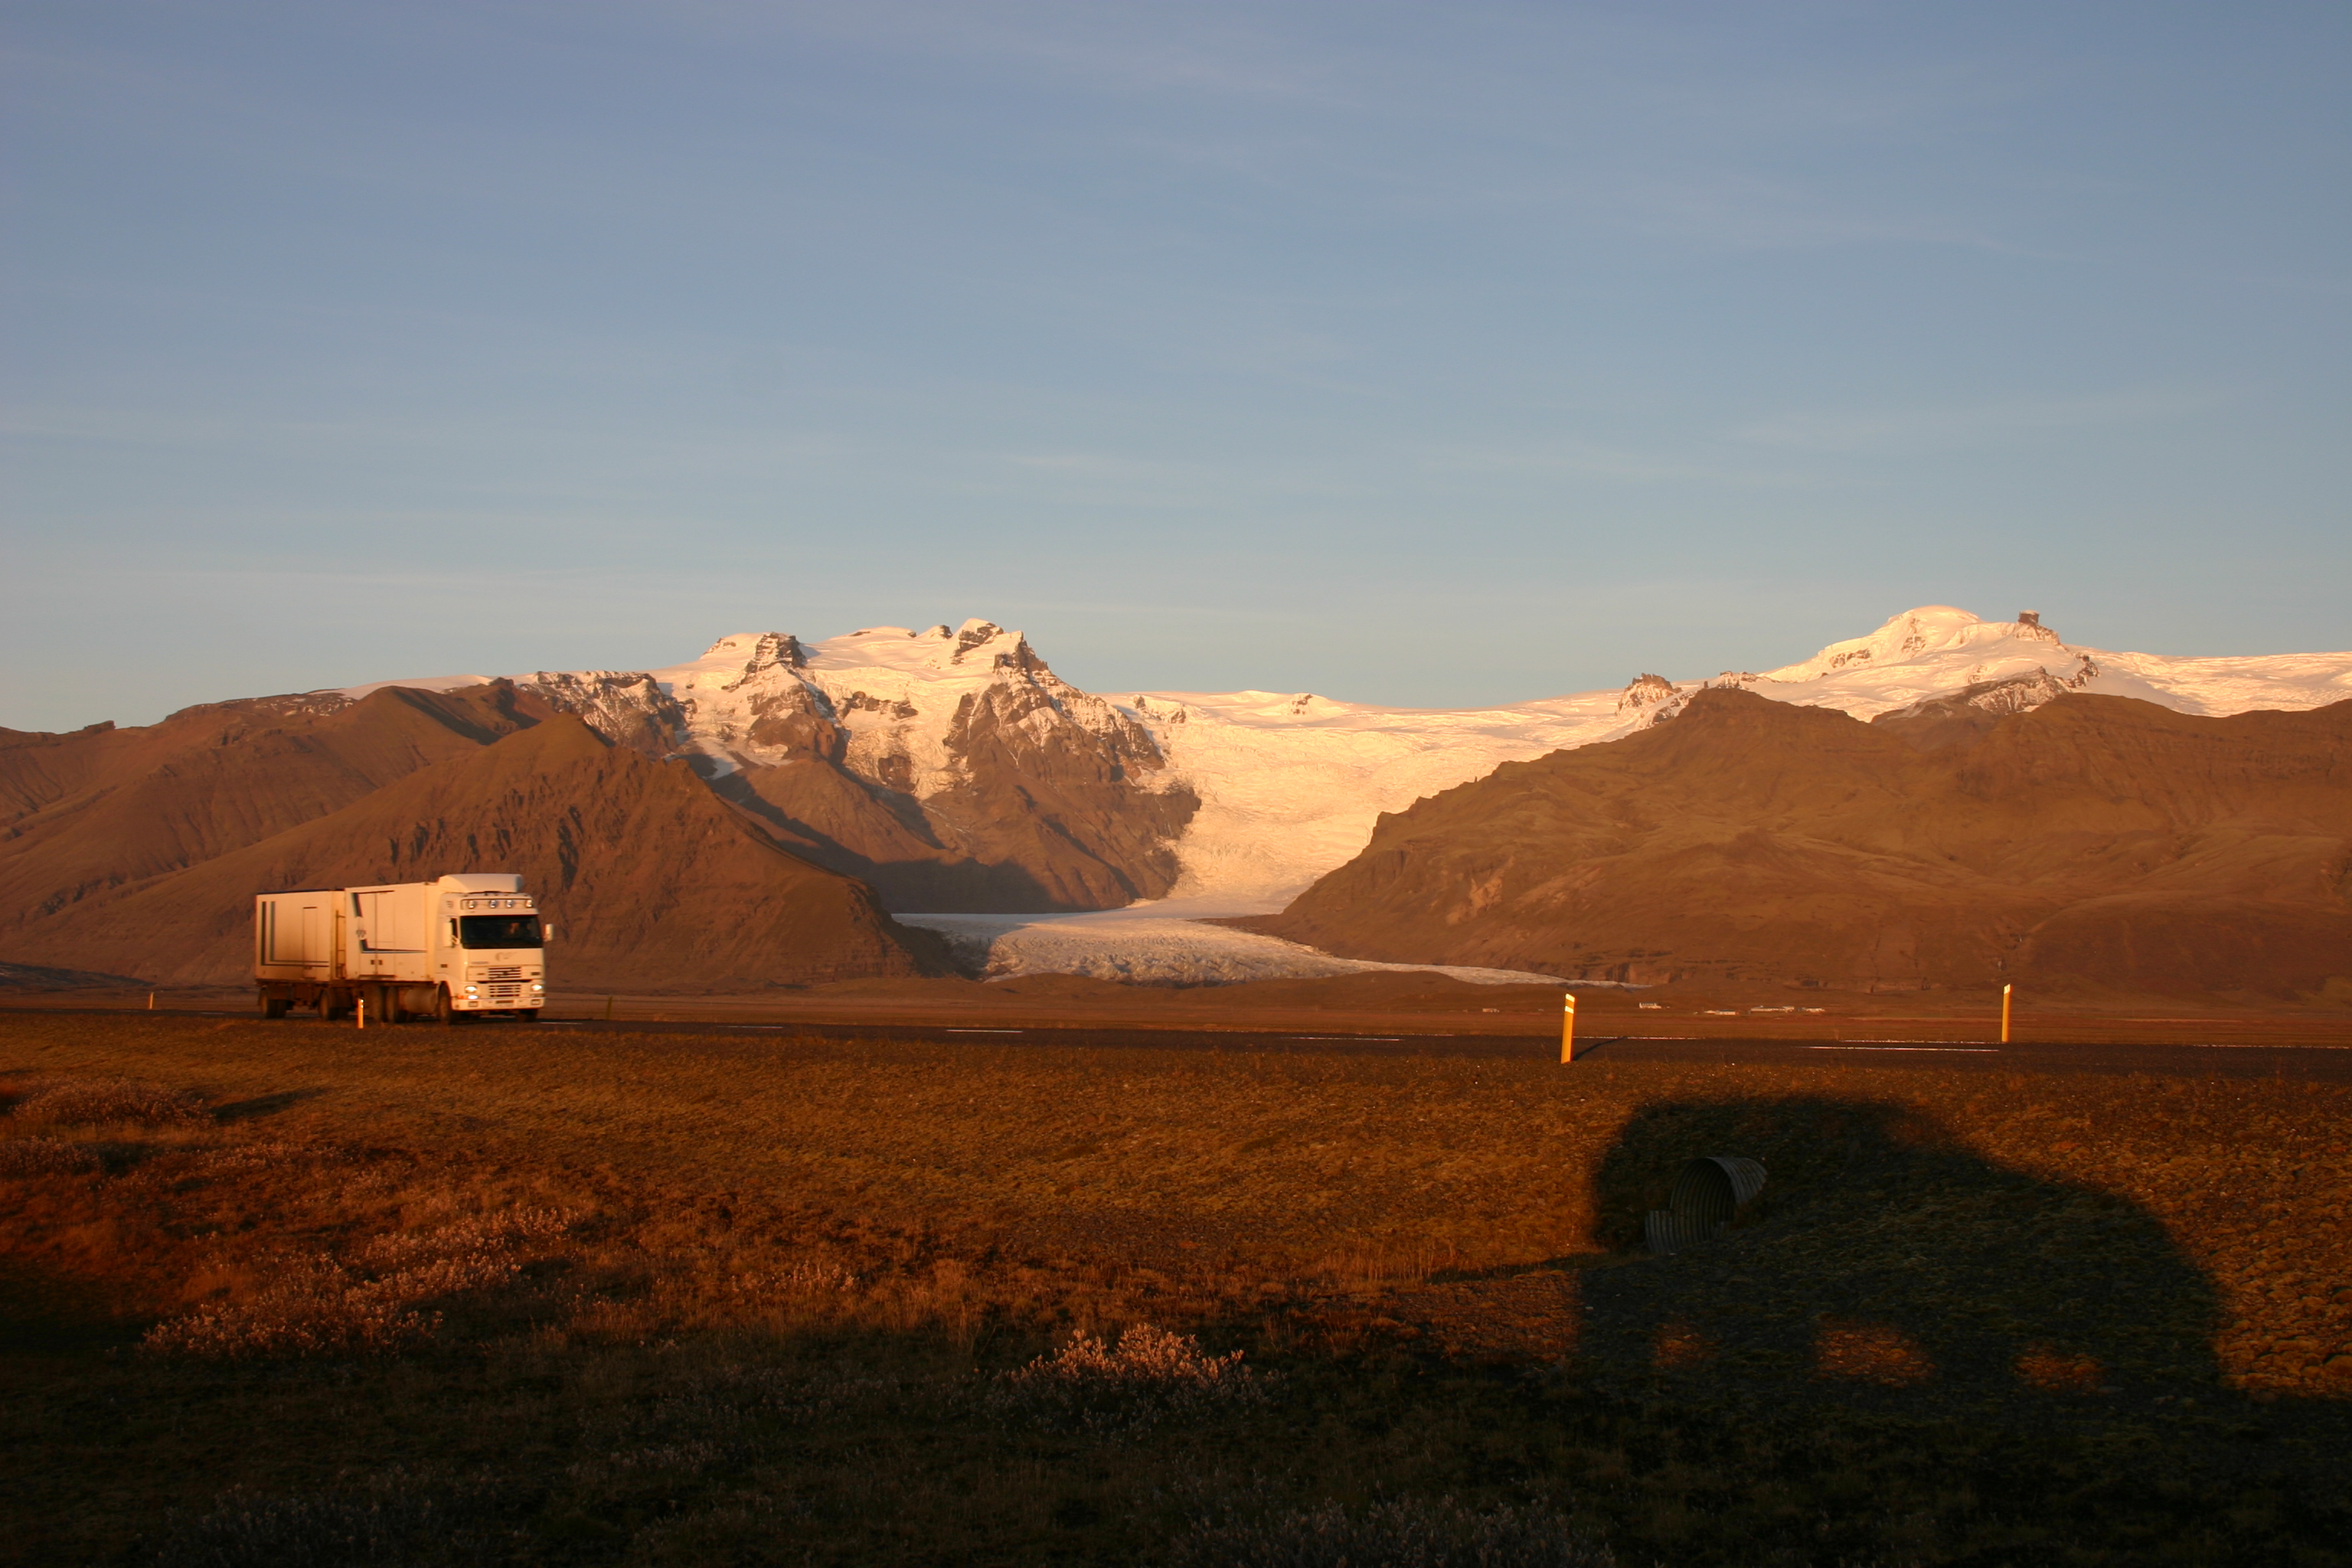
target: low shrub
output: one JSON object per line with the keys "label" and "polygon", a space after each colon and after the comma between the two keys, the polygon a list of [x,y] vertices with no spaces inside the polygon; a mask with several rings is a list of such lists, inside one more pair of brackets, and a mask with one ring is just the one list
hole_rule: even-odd
{"label": "low shrub", "polygon": [[44,1138],[34,1137],[0,1142],[0,1175],[20,1177],[93,1172],[100,1168],[101,1162],[97,1152],[86,1146]]}
{"label": "low shrub", "polygon": [[200,1121],[207,1115],[202,1098],[192,1092],[151,1082],[129,1079],[58,1080],[37,1086],[14,1106],[13,1114],[19,1121],[40,1124],[82,1124],[132,1123],[158,1125]]}
{"label": "low shrub", "polygon": [[1244,1353],[1237,1350],[1223,1356],[1205,1355],[1194,1336],[1177,1334],[1146,1323],[1129,1327],[1114,1344],[1082,1331],[1056,1352],[1001,1375],[987,1402],[995,1412],[1052,1428],[1087,1431],[1098,1436],[1138,1436],[1166,1416],[1194,1416],[1220,1407],[1262,1403],[1266,1398],[1266,1379],[1243,1364]]}
{"label": "low shrub", "polygon": [[481,1500],[466,1490],[427,1487],[396,1470],[348,1489],[278,1497],[230,1493],[210,1513],[179,1524],[162,1542],[153,1560],[165,1568],[316,1568],[370,1563],[409,1564],[495,1561],[488,1541],[470,1529]]}
{"label": "low shrub", "polygon": [[1376,1503],[1358,1513],[1329,1502],[1318,1509],[1247,1518],[1205,1520],[1174,1543],[1169,1559],[1174,1568],[1612,1568],[1615,1559],[1610,1550],[1578,1534],[1564,1516],[1541,1505],[1473,1512],[1446,1497],[1435,1500],[1402,1499]]}
{"label": "low shrub", "polygon": [[359,1270],[323,1253],[289,1260],[268,1285],[247,1299],[214,1305],[154,1327],[142,1342],[151,1352],[206,1357],[359,1355],[383,1353],[430,1336],[441,1322],[440,1313],[420,1310],[425,1302],[504,1284],[520,1273],[519,1246],[560,1237],[573,1216],[557,1209],[518,1209],[466,1218],[433,1230],[382,1235],[358,1249]]}

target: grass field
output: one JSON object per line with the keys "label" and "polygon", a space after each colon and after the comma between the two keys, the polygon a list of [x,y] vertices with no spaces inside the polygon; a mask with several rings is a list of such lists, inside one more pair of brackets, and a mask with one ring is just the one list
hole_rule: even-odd
{"label": "grass field", "polygon": [[[31,1561],[152,1563],[1948,1563],[2352,1562],[2351,1088],[2259,1080],[1712,1067],[867,1042],[844,1032],[769,1036],[329,1028],[310,1022],[0,1013],[0,1257],[1,1551]],[[1685,1160],[1718,1152],[1762,1159],[1771,1181],[1727,1237],[1669,1259],[1640,1250],[1640,1223]]]}

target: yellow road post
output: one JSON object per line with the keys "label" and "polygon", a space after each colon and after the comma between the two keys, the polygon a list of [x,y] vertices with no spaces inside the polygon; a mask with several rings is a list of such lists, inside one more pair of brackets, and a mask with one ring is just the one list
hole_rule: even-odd
{"label": "yellow road post", "polygon": [[2004,984],[2000,1031],[2000,1043],[2004,1045],[2011,1043],[2011,1008],[2013,984]]}
{"label": "yellow road post", "polygon": [[356,998],[356,1027],[363,1031],[366,1022],[366,996],[362,994]]}
{"label": "yellow road post", "polygon": [[1574,1056],[1575,1016],[1576,1000],[1573,994],[1565,994],[1560,1060],[1563,1065],[1572,1062]]}

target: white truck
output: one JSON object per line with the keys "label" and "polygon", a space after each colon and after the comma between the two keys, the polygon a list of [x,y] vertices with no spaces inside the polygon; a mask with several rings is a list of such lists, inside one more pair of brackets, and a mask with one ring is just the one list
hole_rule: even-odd
{"label": "white truck", "polygon": [[542,949],[552,934],[518,874],[468,872],[427,882],[257,894],[255,915],[255,974],[261,1011],[267,1017],[283,1017],[294,1007],[316,1008],[323,1020],[343,1016],[364,1002],[369,1022],[395,1023],[409,1016],[429,1016],[446,1024],[463,1017],[499,1014],[535,1021],[547,997]]}

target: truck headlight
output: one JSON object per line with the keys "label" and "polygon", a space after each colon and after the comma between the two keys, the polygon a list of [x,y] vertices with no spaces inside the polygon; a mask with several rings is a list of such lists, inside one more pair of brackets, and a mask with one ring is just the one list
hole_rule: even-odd
{"label": "truck headlight", "polygon": [[471,984],[465,985],[465,993],[470,997],[478,994],[478,985]]}
{"label": "truck headlight", "polygon": [[533,983],[530,989],[535,994],[542,994],[544,991],[544,985],[541,983]]}

